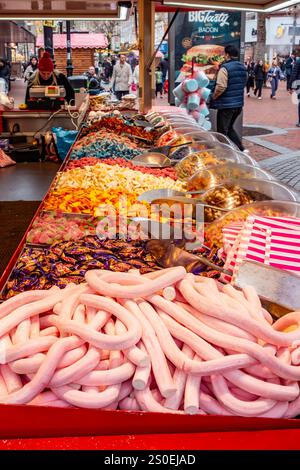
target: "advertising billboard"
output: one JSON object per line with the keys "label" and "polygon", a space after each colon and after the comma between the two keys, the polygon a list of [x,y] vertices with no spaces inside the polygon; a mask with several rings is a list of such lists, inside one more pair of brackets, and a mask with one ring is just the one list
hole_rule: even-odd
{"label": "advertising billboard", "polygon": [[182,12],[178,14],[173,30],[175,51],[174,57],[175,75],[175,82],[179,82],[191,74],[192,68],[192,62],[194,59],[194,70],[203,70],[210,79],[214,79],[220,63],[223,61],[224,47],[229,44],[233,44],[240,50],[241,28],[241,12],[236,12],[205,10],[198,10],[196,11]]}

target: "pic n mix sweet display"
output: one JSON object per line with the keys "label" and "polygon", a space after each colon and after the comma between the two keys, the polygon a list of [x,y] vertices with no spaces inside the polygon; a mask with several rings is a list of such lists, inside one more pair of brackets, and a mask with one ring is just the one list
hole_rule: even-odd
{"label": "pic n mix sweet display", "polygon": [[[177,133],[171,117],[165,118],[155,112],[147,115],[121,115],[119,111],[105,113],[102,105],[97,116],[92,112],[88,126],[82,129],[66,163],[58,174],[27,234],[26,243],[4,287],[0,307],[0,403],[38,406],[155,412],[178,414],[219,415],[270,418],[293,418],[300,414],[300,314],[293,311],[275,320],[263,306],[253,286],[240,290],[233,286],[236,272],[243,259],[254,260],[296,273],[300,271],[299,205],[294,191],[281,185],[263,170],[240,162],[238,152],[235,159],[219,158],[221,145],[216,143],[217,152],[202,135],[195,147],[192,138]],[[121,226],[116,227],[115,237],[104,237],[102,221],[108,206],[117,217],[124,216],[126,222],[150,209],[151,204],[143,194],[153,190],[175,191],[204,207],[204,244],[194,252],[211,262],[195,273],[182,266],[164,267],[160,259],[151,252],[146,238],[135,239],[133,232],[122,238]],[[138,165],[135,158],[148,150],[169,145],[170,166],[163,168]],[[185,150],[173,147],[180,142]],[[279,193],[286,201],[275,200]]]}

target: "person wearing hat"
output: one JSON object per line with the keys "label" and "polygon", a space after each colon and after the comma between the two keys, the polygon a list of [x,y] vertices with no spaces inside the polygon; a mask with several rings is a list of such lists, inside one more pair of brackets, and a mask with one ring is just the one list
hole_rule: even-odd
{"label": "person wearing hat", "polygon": [[30,97],[29,95],[29,91],[32,86],[64,86],[66,93],[65,100],[69,103],[70,101],[75,99],[75,94],[73,89],[71,85],[66,76],[62,73],[54,69],[54,65],[50,55],[48,52],[44,52],[43,56],[39,59],[38,68],[35,72],[30,78],[27,86],[25,102],[28,103]]}

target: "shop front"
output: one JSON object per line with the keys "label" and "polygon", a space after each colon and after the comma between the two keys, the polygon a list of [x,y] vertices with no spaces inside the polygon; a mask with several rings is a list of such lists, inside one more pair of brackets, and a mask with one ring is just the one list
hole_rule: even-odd
{"label": "shop front", "polygon": [[266,44],[268,47],[268,57],[270,64],[274,57],[287,57],[295,48],[299,44],[300,38],[300,18],[294,20],[293,16],[286,16],[277,16],[271,17],[266,19],[266,29],[267,31]]}

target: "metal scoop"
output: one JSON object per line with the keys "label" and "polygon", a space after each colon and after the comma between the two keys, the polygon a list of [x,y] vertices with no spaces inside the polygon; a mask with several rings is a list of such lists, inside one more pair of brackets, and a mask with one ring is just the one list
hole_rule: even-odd
{"label": "metal scoop", "polygon": [[264,307],[275,317],[279,317],[291,311],[299,311],[300,307],[300,276],[284,270],[279,269],[253,261],[244,260],[241,264],[234,280],[234,287],[243,288],[249,285],[253,286],[261,299]]}
{"label": "metal scoop", "polygon": [[[150,150],[153,152],[159,152],[164,154],[167,156],[169,156],[170,150],[176,148],[187,146],[192,144],[192,141],[189,142],[172,145],[168,145],[157,147],[152,147]],[[172,160],[171,158],[171,162],[174,163],[178,163],[178,160]]]}
{"label": "metal scoop", "polygon": [[164,189],[156,189],[147,191],[141,194],[138,198],[139,201],[145,201],[149,203],[150,203],[154,200],[160,198],[166,198],[178,196],[181,196],[186,197],[186,192],[174,190],[166,188]]}
{"label": "metal scoop", "polygon": [[164,168],[172,166],[172,163],[170,159],[162,153],[156,152],[151,152],[149,151],[136,156],[131,160],[134,165],[153,168]]}
{"label": "metal scoop", "polygon": [[145,166],[155,168],[163,168],[170,167],[178,163],[178,160],[168,158],[171,149],[175,148],[189,145],[189,143],[185,144],[180,144],[172,146],[170,145],[168,146],[154,147],[143,153],[133,158],[132,161],[135,165],[141,166]]}
{"label": "metal scoop", "polygon": [[161,121],[156,124],[154,124],[148,121],[141,119],[133,119],[134,123],[137,127],[142,127],[146,130],[148,130],[150,131],[154,129],[158,129],[162,127],[166,124],[164,120]]}
{"label": "metal scoop", "polygon": [[134,119],[133,117],[134,124],[139,127],[148,128],[153,129],[154,127],[150,122],[145,120],[139,119]]}
{"label": "metal scoop", "polygon": [[147,145],[151,146],[153,144],[152,141],[149,140],[142,137],[136,136],[129,133],[124,132],[122,135],[127,137],[133,140],[137,140],[142,142]]}
{"label": "metal scoop", "polygon": [[[176,238],[175,232],[173,228],[170,224],[163,223],[145,218],[136,217],[131,219],[132,220],[139,223],[145,234],[149,236],[150,240],[146,242],[146,248],[147,250],[161,267],[166,268],[177,266],[184,266],[188,272],[196,271],[199,266],[203,264],[227,275],[231,275],[232,273],[211,262],[203,256],[190,253],[183,249],[186,243],[191,241],[185,239],[183,234],[180,239]],[[208,249],[209,248],[199,242],[198,247],[203,247]]]}

